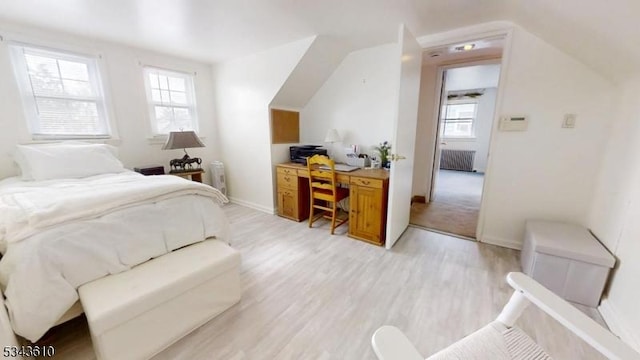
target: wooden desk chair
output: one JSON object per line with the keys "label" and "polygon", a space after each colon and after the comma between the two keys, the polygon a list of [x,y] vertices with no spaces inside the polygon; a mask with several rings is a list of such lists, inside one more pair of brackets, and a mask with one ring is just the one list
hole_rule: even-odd
{"label": "wooden desk chair", "polygon": [[[349,196],[349,189],[338,187],[334,161],[323,155],[315,155],[307,159],[307,166],[309,174],[310,196],[310,207],[309,226],[311,229],[313,222],[323,217],[331,220],[331,233],[333,236],[335,228],[347,222],[349,218],[341,219],[337,219],[338,202]],[[314,215],[314,209],[319,209],[323,211]],[[329,170],[323,170],[318,167],[323,166],[329,167]],[[320,204],[316,203],[316,200],[322,200]]]}

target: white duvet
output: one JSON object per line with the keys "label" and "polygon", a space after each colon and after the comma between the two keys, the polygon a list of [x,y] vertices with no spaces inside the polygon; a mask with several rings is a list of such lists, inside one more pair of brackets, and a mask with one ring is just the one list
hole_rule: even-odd
{"label": "white duvet", "polygon": [[18,334],[32,341],[38,340],[78,299],[76,288],[83,284],[106,275],[124,271],[136,265],[181,247],[212,237],[228,240],[228,222],[218,203],[225,203],[227,198],[214,188],[174,176],[143,176],[132,171],[73,180],[54,180],[38,182],[25,182],[9,179],[0,182],[0,246],[4,254],[0,264],[0,283],[5,291],[6,303],[14,330]]}

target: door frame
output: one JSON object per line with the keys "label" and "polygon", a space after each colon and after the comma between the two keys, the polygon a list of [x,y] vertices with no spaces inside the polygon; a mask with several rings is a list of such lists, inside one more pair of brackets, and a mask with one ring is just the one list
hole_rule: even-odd
{"label": "door frame", "polygon": [[[505,25],[496,23],[494,28],[494,24],[490,24],[452,32],[419,38],[418,40],[425,51],[434,48],[499,36],[504,38],[504,45],[501,60],[501,68],[496,96],[496,101],[494,113],[494,118],[490,135],[488,155],[482,192],[482,200],[478,217],[478,224],[476,230],[476,240],[479,242],[484,242],[484,232],[485,228],[487,207],[491,199],[486,194],[492,181],[491,175],[493,164],[493,156],[495,145],[495,140],[502,108],[503,101],[506,90],[506,78],[509,68],[514,29],[512,25]],[[440,85],[442,81],[442,75],[436,77],[436,80]],[[435,90],[441,93],[441,85]],[[437,127],[439,123],[439,118],[434,124]],[[439,103],[438,109],[434,109],[434,113],[439,112]],[[431,184],[432,179],[430,178],[427,184]],[[430,177],[434,176],[433,169]],[[435,114],[434,117],[438,117],[439,114]],[[436,138],[438,134],[436,131]]]}
{"label": "door frame", "polygon": [[426,201],[427,203],[432,202],[437,181],[437,174],[436,169],[439,169],[440,161],[440,144],[441,140],[440,135],[440,127],[441,111],[443,107],[444,101],[443,95],[446,84],[445,75],[447,69],[444,69],[443,66],[438,66],[436,76],[436,90],[433,123],[436,125],[432,127],[432,134],[436,135],[432,143],[434,150],[430,175],[430,177],[427,181],[428,189]]}
{"label": "door frame", "polygon": [[[440,135],[441,121],[441,114],[442,108],[445,104],[444,91],[446,84],[445,75],[448,70],[481,65],[489,65],[500,64],[500,76],[502,73],[502,58],[488,59],[463,61],[452,64],[439,65],[437,68],[435,104],[433,123],[432,133],[435,134],[435,139],[432,143],[434,147],[434,156],[432,166],[430,179],[427,179],[428,190],[427,195],[427,203],[432,200],[434,191],[437,181],[437,171],[439,167],[440,159],[441,144],[442,140]],[[492,129],[495,122],[495,116],[497,108],[497,93],[496,95],[496,102],[494,105],[494,117],[492,120]],[[491,135],[490,133],[489,148],[491,147]],[[488,171],[488,167],[485,171],[485,178]]]}

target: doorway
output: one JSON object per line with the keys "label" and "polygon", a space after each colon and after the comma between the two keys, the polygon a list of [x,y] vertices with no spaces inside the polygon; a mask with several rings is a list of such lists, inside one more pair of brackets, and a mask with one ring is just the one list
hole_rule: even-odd
{"label": "doorway", "polygon": [[421,101],[431,101],[435,110],[433,114],[434,128],[428,140],[433,146],[423,156],[431,156],[428,172],[430,176],[425,177],[426,194],[423,198],[419,196],[415,197],[411,207],[411,223],[417,226],[466,238],[475,239],[489,152],[490,137],[495,115],[496,99],[501,64],[499,58],[479,61],[475,60],[459,61],[452,65],[443,61],[436,64],[437,74],[434,78],[439,85],[438,90],[431,99],[421,99]]}

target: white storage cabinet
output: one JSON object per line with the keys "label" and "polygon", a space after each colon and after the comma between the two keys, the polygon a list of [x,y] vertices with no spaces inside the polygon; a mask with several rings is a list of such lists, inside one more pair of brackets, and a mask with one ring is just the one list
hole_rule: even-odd
{"label": "white storage cabinet", "polygon": [[523,271],[544,286],[566,300],[592,307],[598,306],[604,288],[611,268],[615,266],[615,259],[599,241],[584,227],[572,224],[548,221],[535,221],[529,220],[526,224],[524,243],[521,255],[521,263]]}

